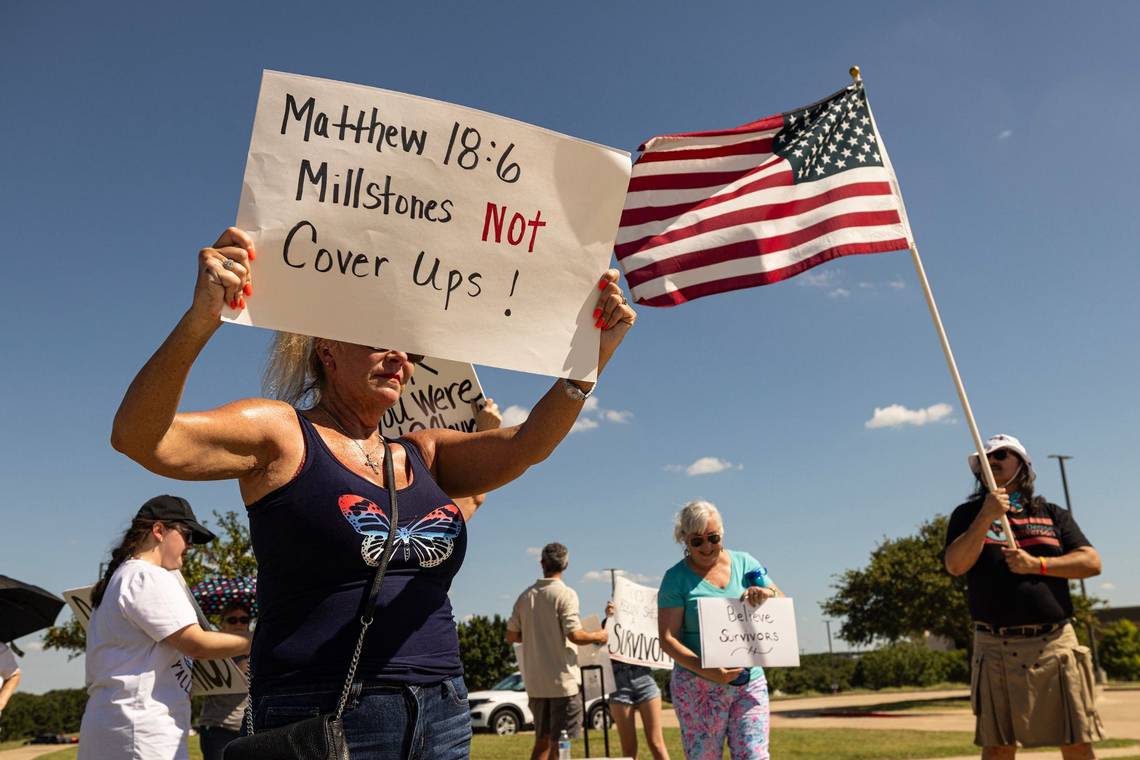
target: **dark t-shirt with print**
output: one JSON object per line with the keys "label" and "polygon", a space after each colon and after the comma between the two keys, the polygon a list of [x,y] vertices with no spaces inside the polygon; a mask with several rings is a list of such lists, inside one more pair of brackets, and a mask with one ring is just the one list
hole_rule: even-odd
{"label": "dark t-shirt with print", "polygon": [[[1072,604],[1067,580],[1055,576],[1035,574],[1015,574],[1008,569],[1002,551],[1005,539],[1000,523],[995,521],[988,530],[980,556],[974,565],[967,573],[967,601],[973,619],[998,626],[1056,623],[1072,615]],[[1090,544],[1068,511],[1047,502],[1043,507],[1007,515],[1018,546],[1033,556],[1050,558],[1060,556]],[[946,547],[967,530],[981,510],[982,502],[980,498],[958,506],[951,515],[947,532]]]}

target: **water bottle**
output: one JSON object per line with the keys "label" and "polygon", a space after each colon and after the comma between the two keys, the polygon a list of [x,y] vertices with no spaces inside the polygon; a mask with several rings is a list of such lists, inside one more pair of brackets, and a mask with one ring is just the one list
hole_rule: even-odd
{"label": "water bottle", "polygon": [[566,730],[562,730],[558,742],[558,756],[559,760],[570,760],[571,756],[571,742]]}

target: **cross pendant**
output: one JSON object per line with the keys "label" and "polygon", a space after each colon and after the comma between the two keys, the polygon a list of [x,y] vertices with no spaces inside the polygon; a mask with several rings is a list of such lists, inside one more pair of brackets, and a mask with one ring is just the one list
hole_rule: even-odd
{"label": "cross pendant", "polygon": [[375,474],[379,474],[380,471],[378,462],[372,458],[370,454],[365,455],[365,463]]}

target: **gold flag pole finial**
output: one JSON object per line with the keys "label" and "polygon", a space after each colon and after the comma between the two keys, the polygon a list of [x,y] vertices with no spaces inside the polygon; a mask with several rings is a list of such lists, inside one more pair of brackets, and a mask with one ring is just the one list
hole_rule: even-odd
{"label": "gold flag pole finial", "polygon": [[860,67],[856,65],[849,68],[849,73],[853,80],[853,81],[858,82],[862,81]]}

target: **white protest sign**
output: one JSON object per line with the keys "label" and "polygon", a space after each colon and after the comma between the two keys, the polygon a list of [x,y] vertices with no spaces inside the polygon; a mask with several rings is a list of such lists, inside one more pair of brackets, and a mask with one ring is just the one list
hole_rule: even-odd
{"label": "white protest sign", "polygon": [[658,630],[657,611],[657,590],[634,583],[620,576],[616,576],[613,597],[615,614],[610,626],[610,634],[608,647],[610,658],[617,661],[663,669],[672,669],[674,660],[661,650]]}
{"label": "white protest sign", "polygon": [[265,71],[253,127],[237,222],[253,236],[257,255],[252,274],[255,291],[243,312],[225,312],[228,321],[524,371],[584,380],[595,379],[599,337],[593,318],[599,277],[608,266],[631,170],[629,154],[489,113],[406,94],[316,78]]}
{"label": "white protest sign", "polygon": [[799,653],[793,601],[790,597],[768,598],[760,606],[753,606],[738,599],[728,598],[699,598],[698,603],[702,667],[746,667],[758,665],[765,667],[794,667],[799,665]]}
{"label": "white protest sign", "polygon": [[[612,665],[607,648],[600,645],[589,644],[578,646],[578,662],[579,668],[591,668],[580,672],[587,701],[600,697],[605,693],[609,693],[614,690],[615,682]],[[581,620],[582,629],[588,632],[599,631],[603,629],[598,617],[595,613]],[[601,666],[601,673],[596,669],[590,666]],[[604,679],[604,685],[600,682]]]}
{"label": "white protest sign", "polygon": [[413,431],[432,428],[447,428],[468,432],[475,431],[475,414],[471,403],[482,400],[483,392],[473,366],[467,363],[427,357],[416,367],[409,383],[399,401],[385,412],[380,424],[382,433],[390,437],[398,437]]}
{"label": "white protest sign", "polygon": [[[244,675],[233,661],[229,658],[221,660],[194,660],[192,671],[188,676],[192,682],[192,694],[196,696],[242,693],[247,692],[247,683]],[[91,596],[94,585],[62,591],[62,595],[76,619],[86,632],[94,609]],[[208,631],[212,627],[193,598],[180,573],[175,570],[170,572],[175,575],[194,607],[200,625]],[[180,662],[175,664],[175,669],[181,679],[185,671]]]}

